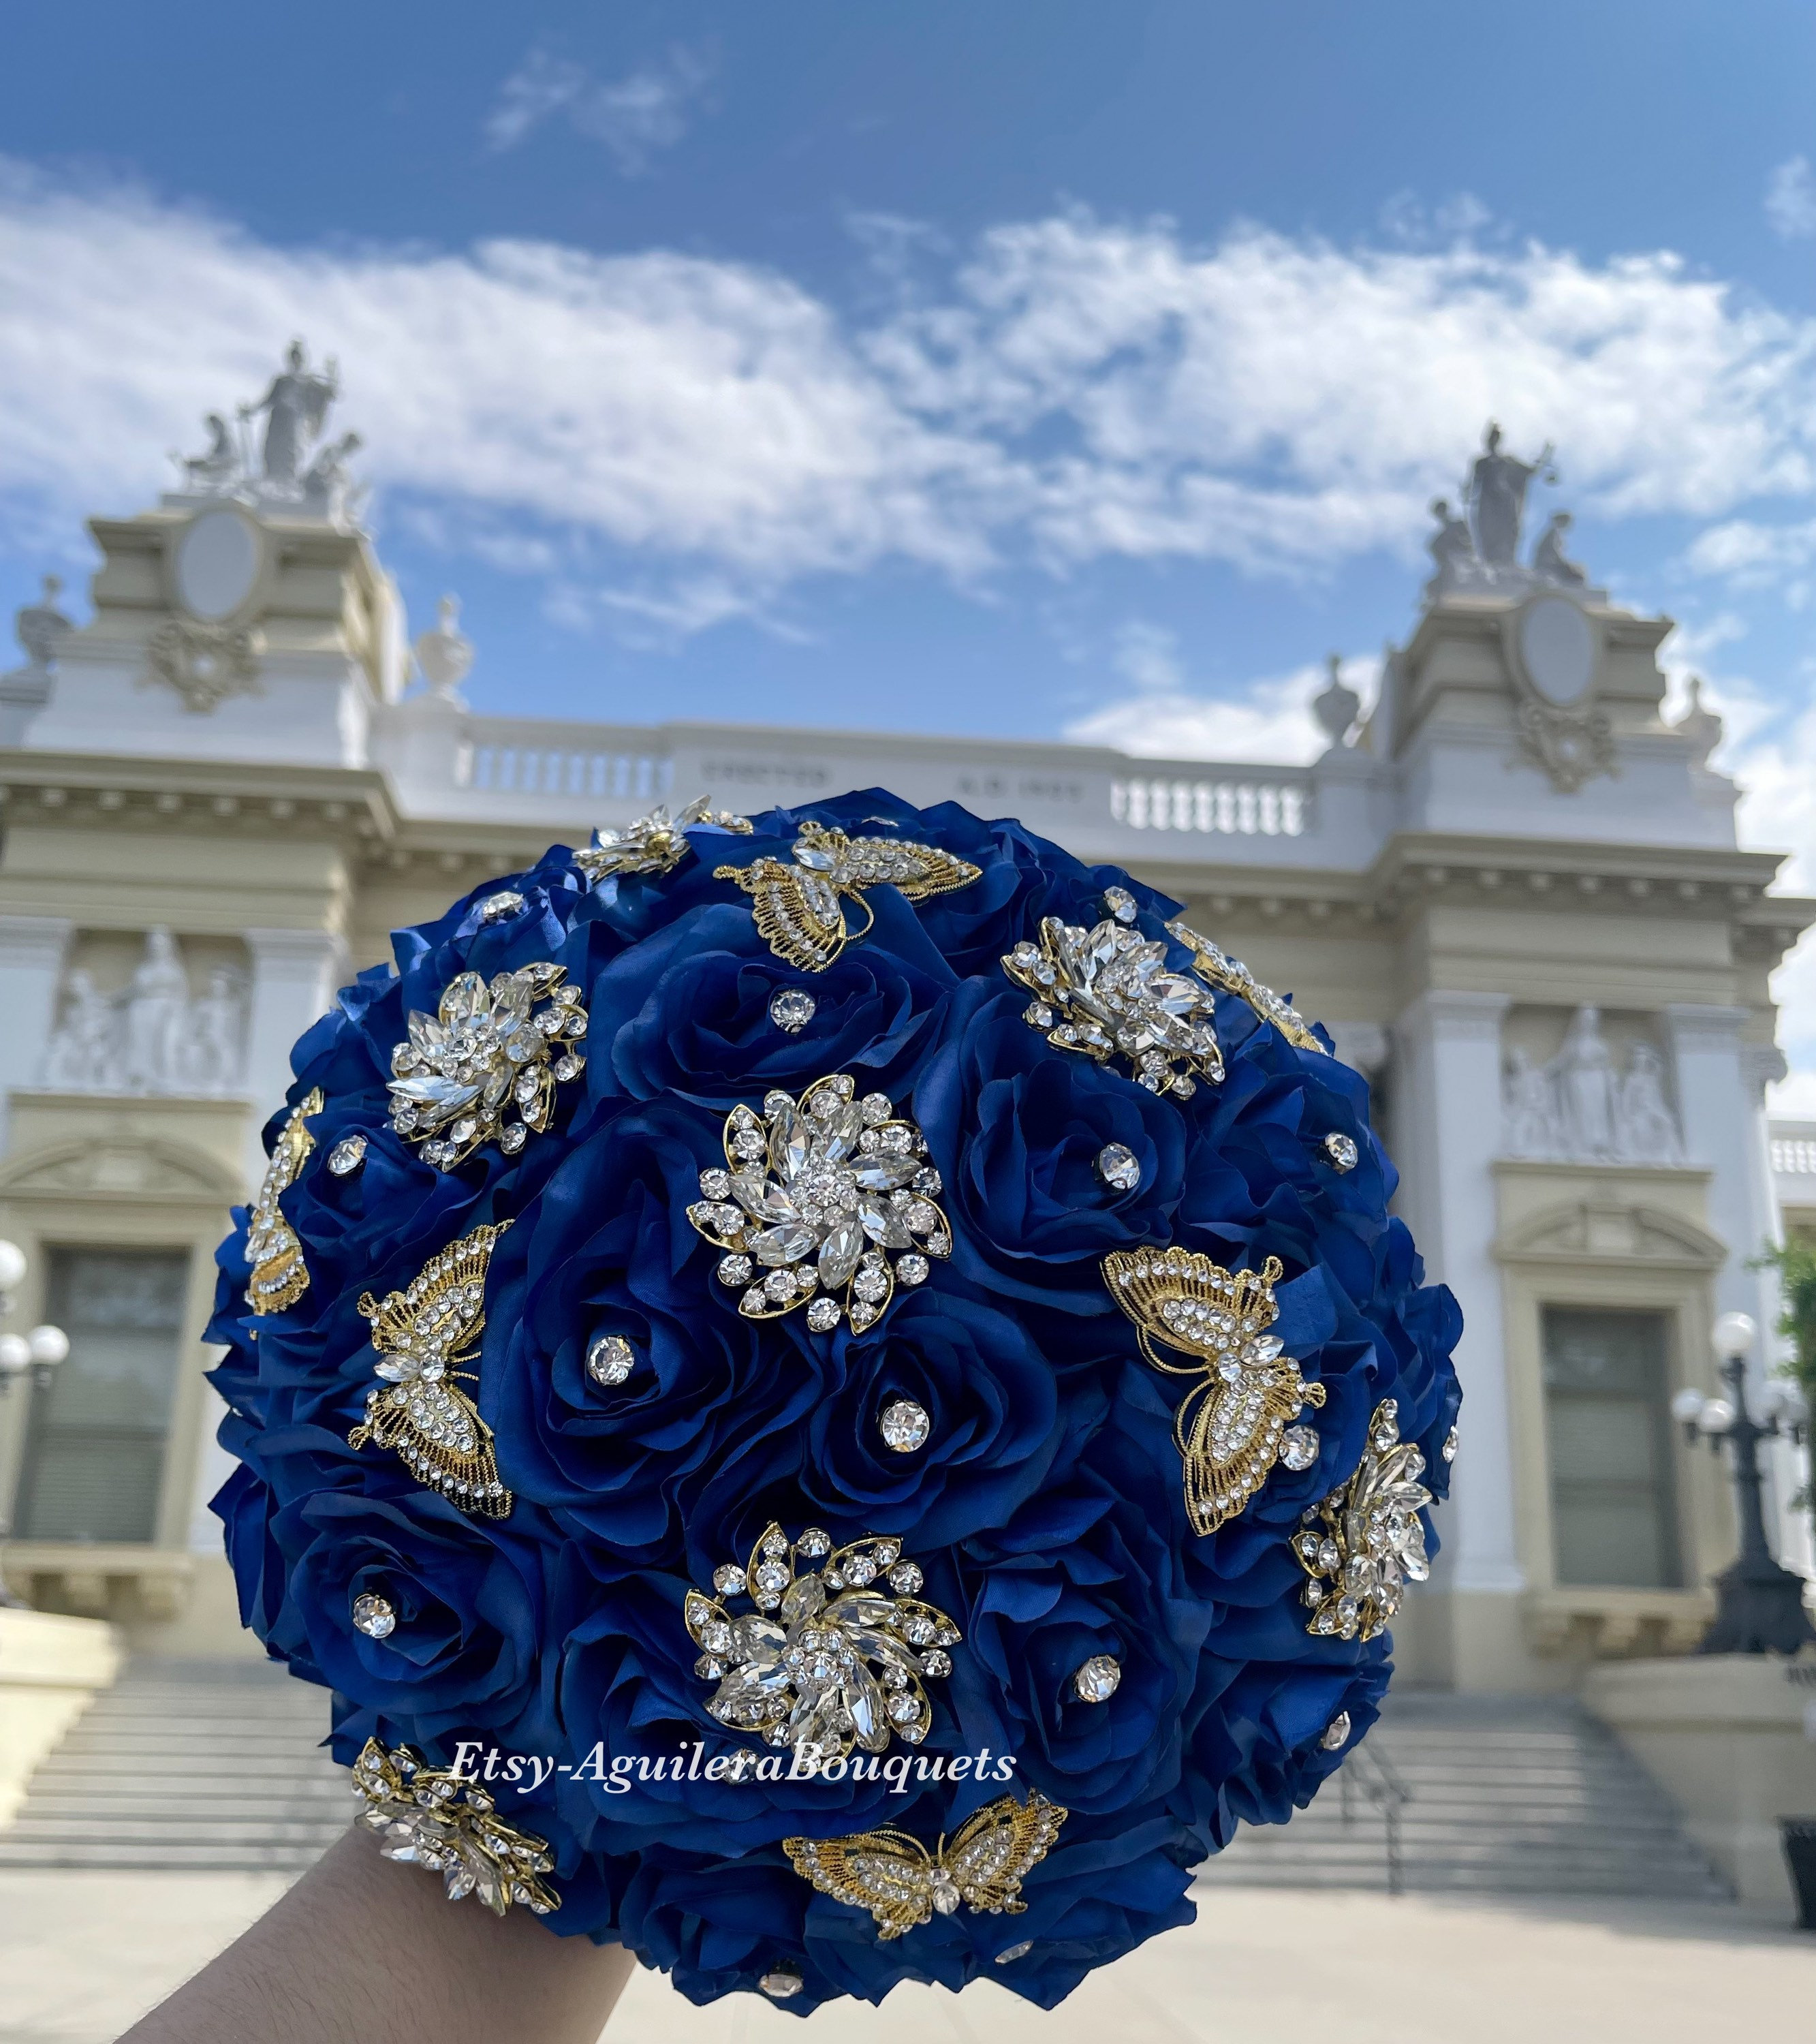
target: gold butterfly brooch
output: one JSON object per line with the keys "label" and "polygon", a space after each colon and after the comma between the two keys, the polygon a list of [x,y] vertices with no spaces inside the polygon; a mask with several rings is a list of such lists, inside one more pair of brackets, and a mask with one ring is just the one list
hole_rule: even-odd
{"label": "gold butterfly brooch", "polygon": [[[1292,1424],[1306,1404],[1322,1408],[1326,1394],[1322,1383],[1305,1381],[1278,1338],[1266,1331],[1279,1315],[1273,1290],[1284,1266],[1270,1255],[1259,1275],[1246,1268],[1232,1274],[1204,1254],[1175,1249],[1111,1252],[1102,1266],[1111,1294],[1137,1326],[1142,1351],[1154,1366],[1167,1374],[1201,1376],[1175,1414],[1173,1432],[1184,1462],[1184,1496],[1193,1531],[1205,1535],[1241,1513],[1279,1462],[1296,1472],[1311,1467],[1319,1451],[1319,1437],[1311,1427]],[[1172,1362],[1157,1351],[1156,1343],[1194,1358],[1185,1364]]]}
{"label": "gold butterfly brooch", "polygon": [[1019,1896],[1022,1879],[1046,1855],[1069,1812],[1034,1791],[1025,1805],[1007,1796],[977,1812],[947,1844],[943,1834],[931,1852],[908,1833],[889,1828],[828,1840],[785,1838],[782,1847],[797,1870],[819,1891],[843,1904],[870,1911],[885,1942],[965,1904],[976,1912],[1015,1914],[1026,1910]]}
{"label": "gold butterfly brooch", "polygon": [[478,1381],[472,1369],[485,1321],[484,1289],[490,1254],[508,1222],[481,1227],[432,1259],[405,1290],[391,1292],[381,1304],[368,1291],[359,1301],[359,1311],[373,1324],[370,1340],[378,1355],[375,1372],[390,1387],[374,1386],[368,1393],[365,1419],[347,1436],[356,1450],[371,1442],[397,1452],[413,1475],[461,1508],[480,1516],[503,1519],[511,1511],[514,1498],[499,1478],[490,1431],[470,1397],[451,1381],[458,1374]]}
{"label": "gold butterfly brooch", "polygon": [[[935,847],[908,840],[848,837],[841,831],[809,821],[802,825],[789,862],[765,855],[746,866],[721,865],[714,877],[734,882],[751,897],[756,926],[776,955],[806,971],[825,971],[849,941],[866,933],[874,920],[865,891],[879,885],[893,885],[910,901],[919,901],[968,885],[980,878],[981,868]],[[866,920],[861,928],[851,931],[846,922],[844,903],[847,897],[864,910]]]}

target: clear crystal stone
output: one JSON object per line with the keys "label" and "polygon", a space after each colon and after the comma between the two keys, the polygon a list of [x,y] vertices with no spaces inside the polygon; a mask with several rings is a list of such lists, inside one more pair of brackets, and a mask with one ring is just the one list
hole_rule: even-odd
{"label": "clear crystal stone", "polygon": [[1453,1425],[1449,1430],[1442,1445],[1442,1453],[1443,1459],[1447,1462],[1453,1462],[1458,1451],[1459,1443],[1458,1428]]}
{"label": "clear crystal stone", "polygon": [[504,1127],[500,1137],[500,1146],[505,1153],[513,1155],[522,1149],[527,1139],[528,1131],[522,1123],[514,1123]]}
{"label": "clear crystal stone", "polygon": [[800,1976],[790,1971],[777,1970],[766,1973],[760,1977],[758,1984],[762,1991],[773,2000],[783,2001],[791,1999],[801,1991],[804,1983]]}
{"label": "clear crystal stone", "polygon": [[887,1096],[878,1091],[865,1096],[860,1104],[865,1123],[870,1127],[877,1126],[891,1119],[893,1114],[893,1105]]}
{"label": "clear crystal stone", "polygon": [[572,1054],[566,1054],[555,1060],[552,1068],[554,1075],[557,1081],[566,1082],[575,1078],[584,1068],[584,1060]]}
{"label": "clear crystal stone", "polygon": [[898,1726],[911,1726],[917,1723],[922,1716],[922,1706],[920,1699],[910,1692],[892,1695],[888,1702],[888,1713],[892,1721]]}
{"label": "clear crystal stone", "polygon": [[1073,1679],[1073,1689],[1081,1701],[1095,1704],[1105,1702],[1115,1693],[1120,1683],[1122,1672],[1119,1662],[1110,1655],[1096,1655],[1088,1658],[1076,1672]]}
{"label": "clear crystal stone", "polygon": [[925,1653],[922,1658],[922,1672],[929,1677],[943,1677],[950,1674],[952,1666],[950,1657],[942,1650],[935,1648]]}
{"label": "clear crystal stone", "polygon": [[737,1285],[747,1283],[752,1274],[753,1266],[751,1258],[741,1254],[729,1254],[721,1258],[717,1268],[717,1274],[721,1282],[729,1285]]}
{"label": "clear crystal stone", "polygon": [[699,1178],[700,1189],[705,1198],[711,1201],[722,1203],[727,1201],[731,1192],[730,1176],[725,1170],[716,1169],[709,1169],[701,1172]]}
{"label": "clear crystal stone", "polygon": [[907,1286],[916,1286],[924,1281],[928,1274],[929,1266],[926,1258],[917,1253],[908,1253],[899,1258],[895,1266],[895,1275],[898,1282]]}
{"label": "clear crystal stone", "polygon": [[824,1296],[814,1300],[807,1309],[806,1318],[808,1327],[816,1332],[827,1332],[837,1327],[840,1316],[841,1309],[836,1300]]}
{"label": "clear crystal stone", "polygon": [[898,1453],[912,1453],[925,1444],[931,1431],[930,1417],[923,1408],[912,1400],[902,1399],[892,1401],[881,1412],[878,1426],[886,1445]]}
{"label": "clear crystal stone", "polygon": [[1311,1467],[1319,1458],[1319,1440],[1315,1431],[1308,1426],[1296,1425],[1286,1427],[1280,1439],[1278,1458],[1288,1470],[1300,1473]]}
{"label": "clear crystal stone", "polygon": [[351,1619],[355,1628],[368,1636],[380,1641],[386,1638],[396,1629],[397,1618],[394,1608],[386,1598],[373,1593],[364,1593],[355,1598],[351,1607]]}
{"label": "clear crystal stone", "polygon": [[1138,912],[1135,897],[1124,888],[1113,886],[1104,889],[1103,896],[1104,905],[1111,916],[1124,924],[1134,924]]}
{"label": "clear crystal stone", "polygon": [[501,920],[520,911],[524,905],[524,897],[519,892],[506,889],[497,892],[486,897],[479,905],[478,915],[481,924],[487,924]]}
{"label": "clear crystal stone", "polygon": [[1032,1940],[1016,1943],[1008,1947],[996,1955],[995,1962],[999,1965],[1007,1965],[1025,1956],[1032,1948]]}
{"label": "clear crystal stone", "polygon": [[345,1177],[357,1170],[363,1162],[367,1146],[367,1138],[363,1134],[355,1133],[341,1139],[330,1152],[327,1163],[331,1174],[338,1177]]}
{"label": "clear crystal stone", "polygon": [[811,1559],[818,1559],[830,1552],[831,1543],[829,1535],[821,1528],[811,1526],[802,1531],[796,1544],[798,1553]]}
{"label": "clear crystal stone", "polygon": [[600,1385],[609,1387],[622,1384],[630,1376],[635,1361],[635,1351],[628,1339],[619,1334],[605,1334],[595,1338],[587,1350],[586,1366],[589,1376]]}
{"label": "clear crystal stone", "polygon": [[1354,1168],[1359,1159],[1359,1151],[1355,1141],[1346,1133],[1334,1131],[1324,1138],[1324,1147],[1332,1165],[1340,1173],[1346,1173]]}
{"label": "clear crystal stone", "polygon": [[1349,1739],[1351,1731],[1351,1719],[1347,1711],[1340,1712],[1329,1723],[1321,1735],[1320,1744],[1324,1750],[1334,1751],[1342,1747]]}
{"label": "clear crystal stone", "polygon": [[712,1580],[715,1589],[721,1596],[741,1593],[746,1587],[746,1575],[743,1568],[734,1564],[722,1565],[715,1570]]}
{"label": "clear crystal stone", "polygon": [[889,1570],[889,1581],[892,1588],[901,1594],[913,1594],[923,1587],[924,1579],[922,1570],[912,1562],[904,1561],[898,1563]]}
{"label": "clear crystal stone", "polygon": [[1110,1143],[1100,1150],[1096,1160],[1096,1169],[1104,1182],[1114,1189],[1123,1192],[1132,1191],[1139,1185],[1142,1175],[1140,1164],[1132,1151],[1120,1143]]}
{"label": "clear crystal stone", "polygon": [[780,989],[771,997],[768,1011],[771,1023],[787,1033],[797,1033],[812,1019],[817,1008],[814,997],[804,989],[790,987]]}

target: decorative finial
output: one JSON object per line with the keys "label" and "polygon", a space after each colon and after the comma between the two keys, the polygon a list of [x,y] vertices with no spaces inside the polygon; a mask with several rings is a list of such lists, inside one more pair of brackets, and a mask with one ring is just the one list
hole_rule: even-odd
{"label": "decorative finial", "polygon": [[459,704],[459,686],[471,668],[474,655],[473,644],[458,629],[460,606],[458,597],[446,594],[438,601],[436,627],[417,637],[413,648],[417,663],[434,694],[443,700]]}
{"label": "decorative finial", "polygon": [[1687,709],[1669,728],[1684,738],[1691,747],[1692,764],[1705,767],[1715,747],[1721,742],[1725,726],[1720,715],[1704,707],[1701,698],[1702,678],[1692,674],[1688,682],[1689,701]]}
{"label": "decorative finial", "polygon": [[26,654],[30,668],[39,674],[53,670],[62,643],[73,628],[71,620],[59,609],[56,601],[63,586],[61,578],[49,573],[43,577],[39,602],[23,606],[15,614],[15,631],[17,641]]}
{"label": "decorative finial", "polygon": [[1360,695],[1341,679],[1342,655],[1334,651],[1326,656],[1329,679],[1326,687],[1313,700],[1312,710],[1333,748],[1342,747],[1362,705]]}

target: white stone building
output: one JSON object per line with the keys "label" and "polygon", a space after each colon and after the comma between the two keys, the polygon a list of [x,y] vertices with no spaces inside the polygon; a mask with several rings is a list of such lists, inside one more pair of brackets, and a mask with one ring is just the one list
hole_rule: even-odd
{"label": "white stone building", "polygon": [[[259,1130],[286,1086],[289,1047],[351,970],[386,956],[390,928],[437,912],[459,889],[672,797],[750,808],[882,782],[908,800],[1014,814],[1088,859],[1117,860],[1187,902],[1188,917],[1319,1020],[1369,1078],[1426,1264],[1463,1301],[1464,1439],[1438,1577],[1397,1631],[1401,1668],[1419,1679],[1472,1689],[1572,1688],[1595,1659],[1682,1651],[1695,1642],[1736,1536],[1726,1475],[1670,1423],[1676,1390],[1716,1388],[1707,1331],[1718,1311],[1776,1317],[1756,1257],[1800,1196],[1816,1216],[1816,1128],[1768,1138],[1762,1093],[1782,1067],[1767,979],[1816,910],[1772,890],[1780,859],[1736,848],[1733,786],[1706,764],[1719,725],[1700,710],[1668,727],[1657,652],[1671,624],[1617,609],[1565,557],[1558,521],[1520,558],[1525,467],[1491,446],[1477,463],[1469,515],[1440,521],[1434,575],[1369,717],[1335,679],[1317,705],[1330,749],[1303,769],[1150,759],[1074,747],[685,724],[634,727],[476,716],[458,693],[470,655],[449,607],[410,659],[397,596],[351,511],[343,442],[322,436],[332,386],[296,356],[278,380],[262,458],[225,431],[155,509],[96,520],[91,619],[71,627],[53,587],[20,618],[26,664],[0,679],[0,1227],[32,1259],[11,1325],[59,1322],[73,1347],[46,1391],[23,1379],[0,1404],[0,1507],[13,1520],[6,1576],[43,1608],[114,1616],[141,1642],[180,1651],[233,1651],[238,1623],[209,1498],[225,1473],[202,1345],[217,1239],[263,1167]],[[1780,1550],[1807,1556],[1795,1516],[1780,1509]],[[1780,1501],[1798,1481],[1783,1447],[1771,1475]]]}

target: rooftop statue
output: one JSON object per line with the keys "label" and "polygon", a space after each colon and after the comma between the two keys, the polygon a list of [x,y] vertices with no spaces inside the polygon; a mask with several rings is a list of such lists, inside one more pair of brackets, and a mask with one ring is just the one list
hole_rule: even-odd
{"label": "rooftop statue", "polygon": [[1587,574],[1581,567],[1567,558],[1563,549],[1573,519],[1568,511],[1553,512],[1545,530],[1536,544],[1531,563],[1534,574],[1541,580],[1572,588],[1582,588],[1587,586]]}
{"label": "rooftop statue", "polygon": [[239,417],[248,422],[261,413],[267,414],[263,456],[263,480],[289,489],[300,486],[304,463],[311,448],[321,435],[328,409],[338,394],[337,370],[332,357],[320,373],[308,369],[304,344],[294,340],[287,352],[285,367],[274,378],[264,397],[254,404],[239,407]]}
{"label": "rooftop statue", "polygon": [[[347,459],[362,444],[359,434],[347,432],[334,440],[326,437],[328,414],[339,394],[338,371],[332,357],[318,371],[309,367],[303,342],[291,342],[282,366],[258,401],[237,405],[232,420],[218,410],[204,415],[208,445],[197,455],[171,453],[182,479],[171,502],[179,505],[211,497],[233,497],[344,526],[355,515],[361,490],[347,474]],[[263,419],[262,439],[255,445],[254,421]]]}
{"label": "rooftop statue", "polygon": [[1554,483],[1557,478],[1552,466],[1553,447],[1548,442],[1534,461],[1527,463],[1502,450],[1500,428],[1492,421],[1486,430],[1483,451],[1473,463],[1469,485],[1469,511],[1477,555],[1492,571],[1516,568],[1526,490],[1535,474]]}
{"label": "rooftop statue", "polygon": [[31,672],[43,674],[53,670],[62,642],[73,628],[70,619],[58,609],[57,600],[63,586],[60,577],[48,573],[43,578],[41,594],[38,602],[22,607],[15,613],[15,632],[18,643],[26,654]]}

